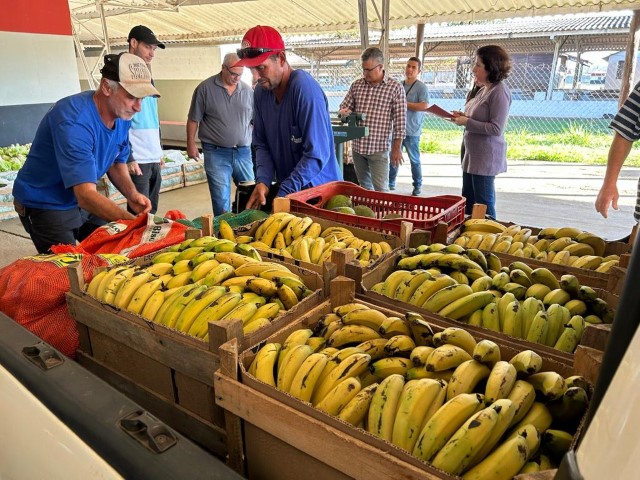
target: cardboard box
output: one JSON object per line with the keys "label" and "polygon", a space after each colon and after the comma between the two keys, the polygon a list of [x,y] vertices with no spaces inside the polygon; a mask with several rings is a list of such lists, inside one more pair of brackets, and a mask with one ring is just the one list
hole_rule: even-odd
{"label": "cardboard box", "polygon": [[[393,445],[361,429],[356,428],[256,379],[247,372],[259,347],[238,353],[237,344],[233,340],[220,348],[221,358],[228,357],[219,371],[215,373],[216,402],[226,410],[244,421],[245,429],[244,443],[249,478],[300,479],[300,470],[314,473],[312,478],[401,479],[448,479],[455,478],[434,468]],[[354,301],[354,283],[342,276],[332,281],[330,298],[267,339],[266,342],[281,342],[294,330],[314,327],[323,315],[331,311],[335,306]],[[543,370],[554,370],[566,377],[573,374],[573,366],[543,355]],[[504,358],[510,358],[523,348],[500,344]],[[403,314],[356,299],[393,317]],[[243,436],[239,434],[228,434],[228,441],[242,446]],[[315,467],[319,462],[324,465],[319,477],[315,477]],[[333,477],[325,472],[339,471],[338,477]],[[441,331],[443,327],[433,324],[434,332]],[[230,462],[244,468],[241,460]],[[297,465],[290,465],[294,458]]]}
{"label": "cardboard box", "polygon": [[[547,356],[569,364],[573,364],[573,354],[562,352],[551,347],[513,337],[481,327],[474,326],[438,315],[416,306],[398,301],[371,291],[372,286],[388,277],[390,273],[394,271],[398,258],[402,252],[396,252],[395,254],[387,258],[373,269],[365,273],[362,277],[358,291],[359,297],[378,305],[405,310],[415,311],[423,315],[428,321],[441,326],[463,326],[473,334],[490,339],[499,344],[508,344],[521,349],[527,348],[535,351],[541,355]],[[619,298],[609,292],[599,289],[595,289],[599,297],[605,300],[613,307],[617,307]]]}
{"label": "cardboard box", "polygon": [[[121,381],[137,387],[137,393],[146,398],[151,407],[159,403],[189,413],[189,417],[207,428],[210,435],[224,438],[224,412],[214,403],[213,373],[220,365],[218,347],[232,338],[237,339],[242,348],[247,348],[263,340],[296,319],[303,313],[319,304],[324,299],[324,286],[322,278],[316,273],[291,265],[289,269],[300,276],[313,293],[291,309],[275,318],[270,325],[247,336],[242,335],[242,322],[226,320],[209,324],[209,342],[204,341],[101,302],[84,293],[84,281],[80,268],[69,268],[71,288],[67,295],[68,310],[78,324],[80,335],[80,360],[108,373],[119,389]],[[186,436],[190,435],[189,422],[181,421],[171,425]],[[224,445],[219,443],[211,449],[216,453],[225,454]],[[134,264],[147,264],[151,255],[134,260]],[[142,393],[146,391],[151,393],[145,397]]]}

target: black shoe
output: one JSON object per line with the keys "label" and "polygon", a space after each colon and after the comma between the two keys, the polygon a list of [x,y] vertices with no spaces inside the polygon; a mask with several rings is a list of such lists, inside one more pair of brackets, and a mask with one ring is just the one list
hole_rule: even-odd
{"label": "black shoe", "polygon": [[421,189],[419,188],[414,188],[412,192],[412,196],[419,196],[421,193]]}
{"label": "black shoe", "polygon": [[396,190],[396,186],[395,185],[393,186],[389,185],[389,190],[392,191]]}

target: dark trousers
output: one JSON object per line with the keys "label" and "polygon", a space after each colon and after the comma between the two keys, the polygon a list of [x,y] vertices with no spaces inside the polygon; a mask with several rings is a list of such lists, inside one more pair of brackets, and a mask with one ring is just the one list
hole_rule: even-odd
{"label": "dark trousers", "polygon": [[59,244],[75,245],[77,241],[82,241],[97,228],[107,222],[79,208],[75,208],[67,210],[48,210],[25,207],[14,199],[15,208],[24,227],[39,253],[50,253],[50,247]]}
{"label": "dark trousers", "polygon": [[[131,175],[131,178],[138,192],[144,195],[150,199],[152,207],[150,213],[155,214],[157,211],[158,206],[160,189],[162,180],[160,163],[138,163],[143,175]],[[127,210],[131,213],[135,215],[136,213],[127,206]]]}
{"label": "dark trousers", "polygon": [[465,214],[472,214],[473,204],[478,203],[486,205],[487,209],[486,214],[492,218],[496,219],[495,200],[494,176],[489,176],[477,175],[463,172],[463,177],[462,194],[466,200]]}

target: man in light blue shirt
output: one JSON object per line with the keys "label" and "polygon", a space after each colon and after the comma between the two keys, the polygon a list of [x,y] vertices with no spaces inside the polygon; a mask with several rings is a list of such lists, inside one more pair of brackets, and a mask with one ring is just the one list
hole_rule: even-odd
{"label": "man in light blue shirt", "polygon": [[[421,61],[416,57],[410,57],[405,68],[405,79],[403,83],[407,101],[406,134],[402,144],[409,157],[413,182],[413,188],[412,195],[416,196],[421,194],[422,178],[420,155],[419,145],[423,119],[425,110],[428,106],[428,90],[425,84],[418,79],[421,69]],[[389,189],[394,191],[396,187],[397,167],[390,163],[389,176]]]}
{"label": "man in light blue shirt", "polygon": [[[152,206],[151,213],[156,213],[158,206],[159,196],[162,178],[161,169],[163,165],[162,158],[163,154],[160,138],[160,128],[158,112],[158,101],[157,97],[147,96],[142,101],[142,110],[134,115],[129,133],[131,152],[127,165],[132,180],[138,191],[150,199]],[[157,48],[165,49],[165,45],[158,40],[150,29],[141,24],[132,28],[128,36],[129,52],[143,59],[149,68]]]}

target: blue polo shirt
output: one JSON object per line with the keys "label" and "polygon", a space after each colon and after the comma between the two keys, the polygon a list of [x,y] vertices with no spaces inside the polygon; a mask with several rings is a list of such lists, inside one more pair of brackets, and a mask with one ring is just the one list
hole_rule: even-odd
{"label": "blue polo shirt", "polygon": [[272,91],[256,86],[254,96],[254,122],[253,143],[256,150],[256,181],[269,185],[275,177],[282,182],[277,196],[283,196],[309,187],[343,179],[336,159],[333,135],[326,96],[319,85],[307,72],[300,70],[292,70],[282,103],[278,104]]}
{"label": "blue polo shirt", "polygon": [[95,183],[104,175],[114,162],[126,163],[130,150],[128,136],[131,121],[116,119],[114,129],[109,129],[102,121],[92,98],[94,91],[88,91],[60,99],[43,118],[38,128],[24,166],[20,169],[13,186],[13,196],[26,207],[55,210],[68,210],[78,206],[72,187],[82,183]]}

